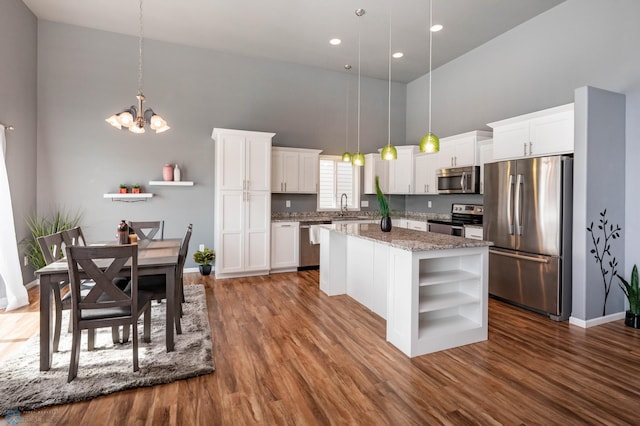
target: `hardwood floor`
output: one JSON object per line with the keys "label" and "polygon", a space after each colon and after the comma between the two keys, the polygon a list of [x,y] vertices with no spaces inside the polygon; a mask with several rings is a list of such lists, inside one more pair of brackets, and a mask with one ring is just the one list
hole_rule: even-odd
{"label": "hardwood floor", "polygon": [[[318,289],[318,270],[221,281],[191,273],[184,276],[188,282],[206,284],[216,373],[164,385],[124,391],[90,400],[21,414],[23,421],[58,424],[167,424],[190,425],[294,424],[299,425],[334,424],[390,425],[551,424],[639,424],[640,331],[626,327],[619,321],[585,330],[492,300],[489,304],[489,341],[410,359],[385,341],[385,321],[347,296],[327,297]],[[37,331],[37,290],[30,292],[31,305],[17,313],[0,314],[0,358],[15,350],[18,341]]]}

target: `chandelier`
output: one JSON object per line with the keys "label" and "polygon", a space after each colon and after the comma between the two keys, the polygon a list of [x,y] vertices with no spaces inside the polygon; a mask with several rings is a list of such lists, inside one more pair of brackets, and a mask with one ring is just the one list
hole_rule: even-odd
{"label": "chandelier", "polygon": [[138,93],[136,97],[138,100],[137,107],[133,105],[119,113],[109,117],[104,121],[119,129],[125,128],[134,133],[145,133],[145,124],[149,123],[149,127],[157,133],[160,133],[170,129],[166,121],[162,117],[157,115],[150,107],[143,111],[143,104],[145,97],[142,90],[143,70],[143,13],[142,0],[139,0],[139,37],[138,86]]}

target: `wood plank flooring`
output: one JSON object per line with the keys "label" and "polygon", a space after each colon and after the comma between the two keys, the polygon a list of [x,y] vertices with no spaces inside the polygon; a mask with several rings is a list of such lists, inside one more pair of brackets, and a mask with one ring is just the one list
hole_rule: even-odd
{"label": "wood plank flooring", "polygon": [[[184,275],[189,283],[205,283],[213,341],[213,354],[217,370],[213,374],[159,386],[129,390],[78,403],[46,408],[21,415],[24,422],[59,424],[154,425],[344,425],[498,425],[640,424],[640,332],[624,326],[622,320],[585,330],[495,301],[489,300],[489,341],[410,359],[385,341],[385,321],[347,296],[328,297],[318,289],[318,270],[220,281],[194,273]],[[30,292],[31,305],[15,313],[0,313],[0,358],[6,357],[22,340],[37,332],[37,290]]]}

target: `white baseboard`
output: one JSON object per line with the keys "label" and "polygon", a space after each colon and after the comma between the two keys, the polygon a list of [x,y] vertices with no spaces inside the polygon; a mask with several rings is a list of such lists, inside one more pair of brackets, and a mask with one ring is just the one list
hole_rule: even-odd
{"label": "white baseboard", "polygon": [[573,317],[573,316],[569,318],[569,323],[583,328],[588,328],[619,320],[624,319],[625,317],[625,312],[616,313],[592,319],[588,320],[584,320]]}

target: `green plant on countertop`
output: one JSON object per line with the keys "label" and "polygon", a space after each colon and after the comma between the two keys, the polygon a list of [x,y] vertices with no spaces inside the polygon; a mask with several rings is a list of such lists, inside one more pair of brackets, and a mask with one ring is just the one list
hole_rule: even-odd
{"label": "green plant on countertop", "polygon": [[60,209],[56,209],[51,216],[44,215],[40,216],[36,214],[26,218],[25,220],[31,234],[31,236],[24,239],[21,242],[25,249],[24,253],[30,266],[36,270],[41,268],[46,265],[42,252],[38,243],[37,238],[73,228],[79,225],[81,217],[81,213],[76,213],[72,214]]}
{"label": "green plant on countertop", "polygon": [[198,250],[193,253],[193,260],[197,263],[201,265],[208,265],[212,264],[215,260],[216,255],[214,251],[208,248],[204,248],[202,251]]}
{"label": "green plant on countertop", "polygon": [[603,311],[602,315],[605,316],[607,299],[611,288],[613,277],[617,275],[617,267],[618,263],[616,258],[610,253],[611,244],[611,240],[619,238],[621,229],[619,225],[613,226],[613,224],[609,224],[606,215],[606,208],[600,215],[599,224],[597,228],[603,232],[604,240],[595,236],[594,225],[593,221],[587,229],[591,235],[594,247],[590,252],[594,257],[596,262],[600,268],[605,294],[603,306]]}
{"label": "green plant on countertop", "polygon": [[379,177],[376,175],[375,180],[376,194],[380,209],[381,217],[390,217],[390,211],[388,201],[384,195],[380,187],[379,182]]}
{"label": "green plant on countertop", "polygon": [[631,279],[628,283],[623,277],[616,273],[621,282],[619,284],[628,300],[629,304],[629,313],[636,315],[640,315],[640,292],[638,278],[638,272],[637,265],[634,265],[632,270]]}

